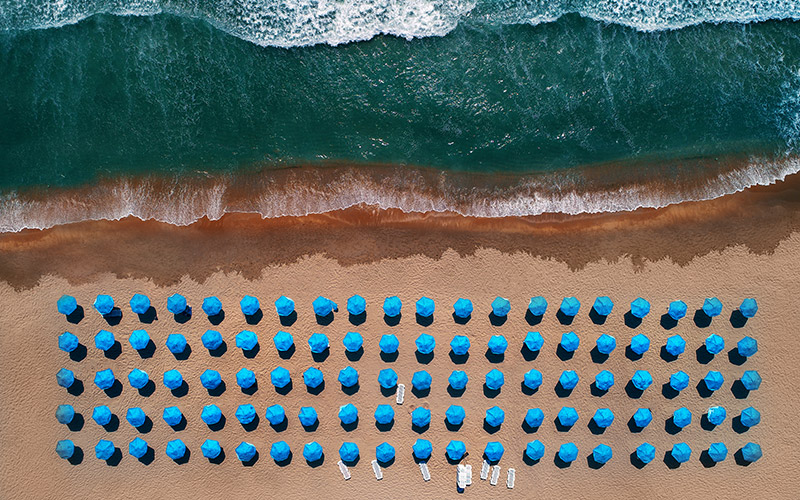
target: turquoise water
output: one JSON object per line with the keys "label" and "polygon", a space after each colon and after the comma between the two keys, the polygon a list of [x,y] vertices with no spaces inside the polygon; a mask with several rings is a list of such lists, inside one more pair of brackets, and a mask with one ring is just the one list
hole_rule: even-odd
{"label": "turquoise water", "polygon": [[[715,197],[754,184],[768,183],[798,169],[791,159],[800,129],[800,24],[800,4],[793,2],[654,3],[650,2],[397,2],[383,3],[268,2],[88,2],[46,2],[0,3],[0,230],[40,227],[87,218],[113,218],[131,214],[179,223],[239,209],[222,191],[250,176],[259,178],[260,203],[246,208],[269,216],[329,210],[365,202],[411,210],[454,210],[479,216],[617,210]],[[279,188],[265,172],[278,168],[332,163],[353,165],[345,182],[316,182],[326,203],[302,199],[302,176]],[[84,204],[107,204],[64,212],[42,200],[41,189],[56,188],[62,208],[71,200],[67,189],[90,188],[102,179],[122,185],[118,198],[82,193]],[[170,178],[192,205],[159,202],[155,187],[135,178]],[[416,167],[433,167],[445,176],[411,193],[407,184],[431,180],[414,175]],[[595,186],[599,167],[622,187]],[[723,164],[729,157],[750,159],[729,172]],[[467,173],[481,173],[479,186],[463,187]],[[511,173],[517,182],[493,185],[493,176]],[[390,166],[392,175],[365,173],[375,165]],[[625,177],[636,178],[637,185],[625,185]],[[150,204],[144,212],[136,196]]]}

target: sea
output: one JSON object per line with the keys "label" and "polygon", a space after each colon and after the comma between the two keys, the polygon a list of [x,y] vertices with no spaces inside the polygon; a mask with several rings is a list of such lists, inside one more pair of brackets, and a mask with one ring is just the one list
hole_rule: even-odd
{"label": "sea", "polygon": [[93,220],[136,217],[183,225],[233,212],[256,213],[266,218],[303,215],[367,206],[413,213],[448,212],[476,218],[617,212],[720,197],[756,185],[768,185],[800,170],[800,0],[0,0],[0,233]]}

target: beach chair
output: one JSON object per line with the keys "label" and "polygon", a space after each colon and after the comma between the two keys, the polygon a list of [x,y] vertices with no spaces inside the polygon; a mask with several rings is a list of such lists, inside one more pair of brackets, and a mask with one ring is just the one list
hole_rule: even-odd
{"label": "beach chair", "polygon": [[457,467],[457,486],[459,490],[464,490],[466,486],[466,469],[463,465],[459,464]]}
{"label": "beach chair", "polygon": [[489,475],[490,467],[489,463],[485,460],[484,459],[483,464],[481,469],[480,478],[482,480],[487,480]]}
{"label": "beach chair", "polygon": [[403,384],[398,384],[397,390],[396,401],[397,405],[402,405],[404,401],[405,389],[405,385]]}
{"label": "beach chair", "polygon": [[496,465],[492,467],[491,479],[490,480],[490,485],[494,486],[497,485],[499,478],[501,470],[500,465]]}
{"label": "beach chair", "polygon": [[466,476],[466,485],[468,486],[472,484],[472,466],[469,464],[465,466]]}
{"label": "beach chair", "polygon": [[426,482],[431,480],[431,478],[427,463],[423,462],[422,461],[419,465],[423,478]]}
{"label": "beach chair", "polygon": [[514,488],[515,480],[515,470],[514,468],[510,468],[508,469],[507,478],[507,487],[508,489],[512,489]]}
{"label": "beach chair", "polygon": [[351,477],[350,473],[346,465],[340,460],[338,463],[339,468],[345,480],[349,480]]}
{"label": "beach chair", "polygon": [[371,464],[376,478],[376,480],[381,480],[383,477],[382,471],[377,461],[378,460],[372,460]]}

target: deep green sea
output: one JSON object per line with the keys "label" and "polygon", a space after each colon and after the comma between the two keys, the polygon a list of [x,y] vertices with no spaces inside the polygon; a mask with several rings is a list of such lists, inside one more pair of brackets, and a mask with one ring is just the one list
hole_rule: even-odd
{"label": "deep green sea", "polygon": [[239,2],[98,0],[92,1],[0,0],[0,232],[131,214],[180,224],[233,211],[256,211],[268,217],[326,211],[363,203],[412,211],[451,210],[475,216],[532,215],[547,212],[575,213],[624,210],[719,196],[756,184],[768,184],[800,169],[794,155],[800,136],[800,27],[799,1],[743,1],[687,2],[618,0],[555,2],[384,0],[349,1],[253,0]]}

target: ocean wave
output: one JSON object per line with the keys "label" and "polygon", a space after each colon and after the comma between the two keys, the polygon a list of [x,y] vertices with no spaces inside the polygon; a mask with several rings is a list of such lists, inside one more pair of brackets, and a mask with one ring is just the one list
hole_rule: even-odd
{"label": "ocean wave", "polygon": [[321,44],[337,45],[370,39],[383,33],[409,39],[446,35],[462,22],[470,25],[537,24],[555,21],[564,15],[576,14],[599,21],[618,24],[644,31],[676,29],[703,23],[746,23],[800,18],[800,3],[795,0],[702,0],[689,2],[681,0],[362,0],[31,0],[23,2],[0,2],[0,30],[11,31],[57,27],[75,23],[97,14],[148,16],[163,13],[199,19],[233,35],[259,45],[285,48]]}
{"label": "ocean wave", "polygon": [[[738,192],[753,186],[770,185],[800,171],[800,158],[788,158],[781,160],[752,159],[737,167],[718,171],[700,179],[684,176],[678,184],[672,179],[652,179],[629,183],[609,183],[589,190],[581,186],[599,186],[597,181],[570,172],[509,178],[451,173],[406,167],[314,167],[265,171],[258,174],[170,178],[148,177],[111,180],[80,188],[26,193],[13,192],[0,194],[0,232],[18,232],[25,229],[41,229],[88,220],[117,220],[132,216],[144,220],[154,220],[180,226],[189,225],[203,218],[217,220],[227,213],[254,213],[266,218],[320,214],[361,206],[399,210],[406,213],[447,213],[481,218],[523,217],[554,213],[573,215],[628,211],[644,208],[657,208],[688,201],[703,201]],[[587,176],[602,177],[588,170]]]}

